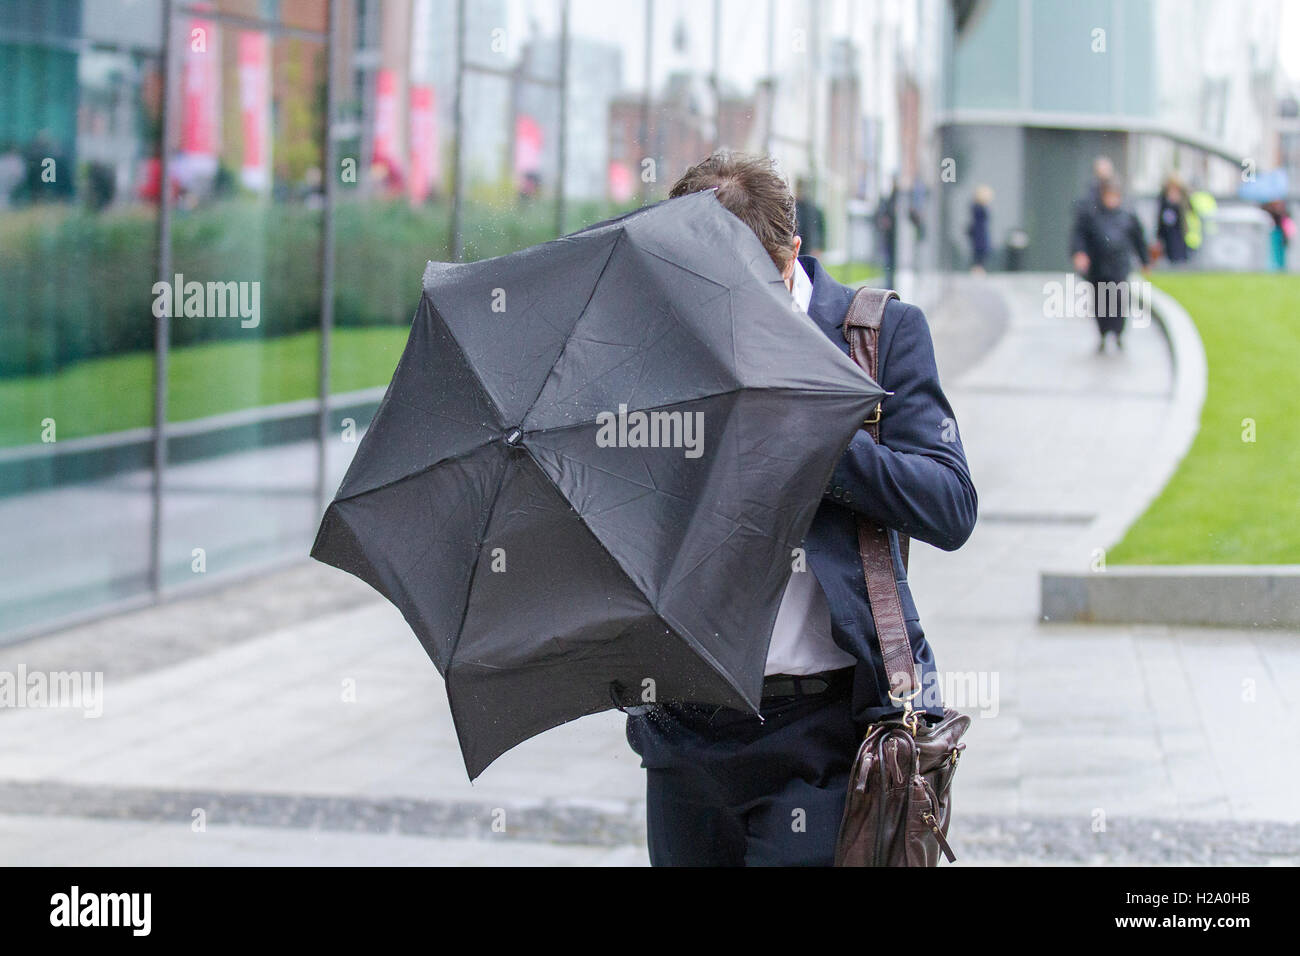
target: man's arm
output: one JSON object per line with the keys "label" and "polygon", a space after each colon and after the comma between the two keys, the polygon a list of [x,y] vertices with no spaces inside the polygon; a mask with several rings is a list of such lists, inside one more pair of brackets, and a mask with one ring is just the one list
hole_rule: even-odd
{"label": "man's arm", "polygon": [[860,428],[835,468],[826,495],[830,500],[906,534],[948,551],[958,549],[970,536],[976,520],[977,498],[951,408],[940,385],[931,336],[923,313],[914,306],[907,306],[881,362],[884,378],[880,385],[894,393],[884,399],[881,427],[881,445]]}
{"label": "man's arm", "polygon": [[1087,251],[1088,245],[1088,238],[1087,233],[1089,224],[1090,210],[1085,200],[1077,200],[1074,205],[1074,213],[1069,238],[1070,251],[1072,263],[1076,272],[1087,273],[1090,262],[1090,258]]}

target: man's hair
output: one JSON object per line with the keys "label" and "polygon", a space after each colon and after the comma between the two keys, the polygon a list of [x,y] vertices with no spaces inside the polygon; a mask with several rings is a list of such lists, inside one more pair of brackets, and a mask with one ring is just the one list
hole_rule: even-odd
{"label": "man's hair", "polygon": [[795,200],[786,182],[777,171],[773,160],[769,157],[720,150],[688,169],[672,187],[669,196],[673,198],[716,187],[719,202],[753,231],[779,270],[784,270],[794,254],[795,220]]}

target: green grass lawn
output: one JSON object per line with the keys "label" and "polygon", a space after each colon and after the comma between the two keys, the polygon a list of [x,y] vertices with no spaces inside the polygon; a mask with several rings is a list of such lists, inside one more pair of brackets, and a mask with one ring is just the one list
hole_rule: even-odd
{"label": "green grass lawn", "polygon": [[824,266],[829,274],[838,281],[844,284],[854,286],[865,284],[874,280],[883,280],[883,274],[879,267],[872,264],[851,262],[832,266]]}
{"label": "green grass lawn", "polygon": [[[133,353],[81,361],[54,375],[0,379],[0,448],[40,441],[41,421],[48,416],[56,421],[60,440],[151,425],[152,417],[153,353]],[[314,397],[318,390],[317,353],[320,334],[313,331],[254,341],[219,341],[172,349],[169,359],[168,420],[183,421],[245,408]],[[335,393],[388,384],[407,337],[407,326],[336,329],[332,352],[332,389]]]}
{"label": "green grass lawn", "polygon": [[[1200,333],[1208,360],[1208,388],[1199,432],[1189,452],[1166,488],[1107,558],[1114,564],[1300,564],[1300,366],[1300,276],[1266,275],[1189,274],[1161,276],[1158,284],[1189,311]],[[1243,441],[1247,418],[1255,422],[1255,442]]]}

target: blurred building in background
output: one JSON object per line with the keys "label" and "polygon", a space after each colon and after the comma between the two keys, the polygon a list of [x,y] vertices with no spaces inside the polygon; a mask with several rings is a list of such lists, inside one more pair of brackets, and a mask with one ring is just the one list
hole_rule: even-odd
{"label": "blurred building in background", "polygon": [[[1154,198],[1165,175],[1176,171],[1191,187],[1231,198],[1237,191],[1245,168],[1261,172],[1277,167],[1277,40],[1282,4],[1277,0],[959,0],[943,7],[948,20],[941,136],[943,155],[956,161],[954,188],[943,190],[941,262],[963,265],[968,211],[976,186],[987,183],[996,192],[994,248],[1019,231],[1027,244],[1020,256],[1024,268],[1061,269],[1068,260],[1067,237],[1071,203],[1085,188],[1095,156],[1109,156],[1132,197]],[[1150,202],[1138,205],[1150,231],[1154,208]]]}

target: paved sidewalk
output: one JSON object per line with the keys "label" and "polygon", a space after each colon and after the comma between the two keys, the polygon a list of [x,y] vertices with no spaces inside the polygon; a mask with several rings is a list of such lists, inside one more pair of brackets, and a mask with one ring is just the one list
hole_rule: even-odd
{"label": "paved sidewalk", "polygon": [[[643,776],[614,713],[588,717],[542,735],[500,758],[472,786],[465,777],[440,679],[398,613],[357,581],[324,566],[304,565],[175,604],[130,614],[0,650],[0,669],[105,670],[104,715],[91,719],[76,711],[0,710],[0,863],[644,864]],[[1038,568],[1092,547],[1088,529],[1126,492],[1169,411],[1170,375],[1167,351],[1155,328],[1133,330],[1125,354],[1096,356],[1089,320],[1043,318],[1041,276],[950,281],[931,313],[940,359],[980,491],[981,520],[970,543],[954,555],[915,545],[911,583],[942,667],[953,677],[972,674],[964,709],[977,714],[959,784],[954,839],[963,862],[1300,862],[1300,810],[1293,796],[1300,772],[1263,741],[1295,739],[1300,646],[1296,634],[1042,625],[1036,621]]]}

